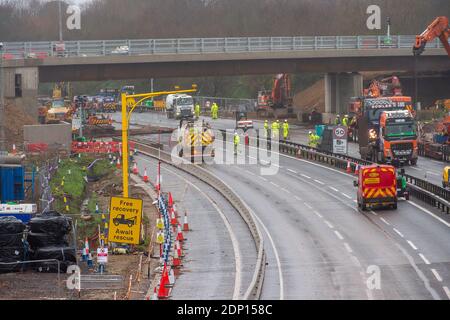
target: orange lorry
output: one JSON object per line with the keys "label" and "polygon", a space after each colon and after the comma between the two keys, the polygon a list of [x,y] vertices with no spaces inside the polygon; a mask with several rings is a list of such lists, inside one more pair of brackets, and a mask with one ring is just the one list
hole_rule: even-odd
{"label": "orange lorry", "polygon": [[397,180],[395,167],[388,165],[376,165],[365,166],[361,167],[358,176],[358,181],[354,181],[354,185],[358,187],[357,198],[358,207],[364,211],[368,208],[381,207],[389,207],[393,209],[397,209]]}

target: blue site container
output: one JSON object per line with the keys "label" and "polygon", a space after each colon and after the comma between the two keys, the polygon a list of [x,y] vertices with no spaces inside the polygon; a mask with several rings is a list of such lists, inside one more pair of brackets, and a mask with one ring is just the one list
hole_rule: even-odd
{"label": "blue site container", "polygon": [[33,214],[29,213],[3,213],[5,214],[0,213],[0,217],[11,217],[11,216],[16,218],[26,224],[33,218]]}
{"label": "blue site container", "polygon": [[17,201],[23,201],[25,197],[24,188],[24,167],[17,165],[0,165],[0,202],[3,203]]}
{"label": "blue site container", "polygon": [[315,127],[316,135],[319,135],[317,136],[322,137],[323,132],[325,128],[325,125],[316,125]]}

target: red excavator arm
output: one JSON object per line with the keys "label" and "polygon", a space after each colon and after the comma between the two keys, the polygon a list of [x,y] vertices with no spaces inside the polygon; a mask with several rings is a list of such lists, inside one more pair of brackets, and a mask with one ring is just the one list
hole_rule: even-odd
{"label": "red excavator arm", "polygon": [[289,74],[280,74],[275,77],[273,86],[272,91],[272,102],[274,108],[282,108],[286,107],[290,104],[291,96],[291,82]]}
{"label": "red excavator arm", "polygon": [[449,20],[446,16],[442,16],[435,19],[421,35],[416,36],[416,42],[414,46],[413,51],[414,55],[420,55],[424,52],[427,42],[433,41],[434,39],[439,38],[443,44],[450,58],[450,46],[449,42],[450,32]]}

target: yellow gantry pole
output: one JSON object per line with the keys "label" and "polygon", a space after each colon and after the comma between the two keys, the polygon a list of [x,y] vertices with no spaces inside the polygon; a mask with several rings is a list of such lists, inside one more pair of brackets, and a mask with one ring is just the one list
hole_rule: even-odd
{"label": "yellow gantry pole", "polygon": [[128,199],[129,195],[129,173],[128,162],[129,158],[128,151],[128,120],[127,101],[127,97],[125,93],[122,93],[121,97],[122,105],[122,157],[123,185],[123,197]]}
{"label": "yellow gantry pole", "polygon": [[[123,197],[128,199],[129,195],[129,156],[128,137],[129,121],[131,118],[131,114],[138,105],[144,101],[152,98],[157,96],[173,94],[182,93],[191,93],[197,91],[196,86],[197,85],[193,85],[193,89],[172,91],[141,94],[128,95],[125,93],[121,93],[122,109],[122,156],[123,188]],[[128,113],[128,107],[127,103],[129,98],[133,99],[134,103],[130,104],[130,110]]]}

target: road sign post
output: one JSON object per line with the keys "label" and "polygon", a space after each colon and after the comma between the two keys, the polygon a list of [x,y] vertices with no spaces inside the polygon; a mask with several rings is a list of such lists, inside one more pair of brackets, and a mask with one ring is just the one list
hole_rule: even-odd
{"label": "road sign post", "polygon": [[336,126],[333,130],[333,153],[340,154],[347,154],[348,152],[348,128],[345,126]]}

